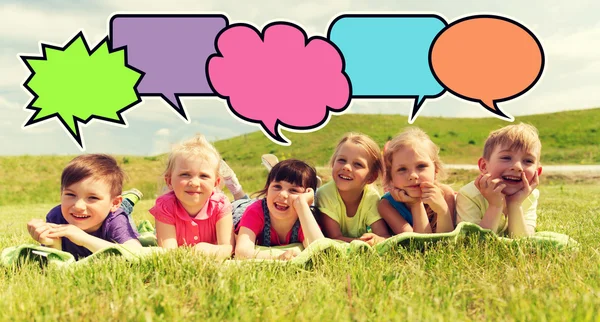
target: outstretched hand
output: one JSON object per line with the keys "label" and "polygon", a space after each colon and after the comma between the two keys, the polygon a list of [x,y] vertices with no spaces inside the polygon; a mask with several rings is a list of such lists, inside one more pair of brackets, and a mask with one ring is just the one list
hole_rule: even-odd
{"label": "outstretched hand", "polygon": [[299,255],[300,253],[296,250],[290,250],[292,249],[285,251],[283,254],[279,255],[277,259],[282,260],[290,260]]}
{"label": "outstretched hand", "polygon": [[367,243],[368,245],[373,246],[385,240],[385,238],[379,236],[373,233],[364,233],[359,239]]}

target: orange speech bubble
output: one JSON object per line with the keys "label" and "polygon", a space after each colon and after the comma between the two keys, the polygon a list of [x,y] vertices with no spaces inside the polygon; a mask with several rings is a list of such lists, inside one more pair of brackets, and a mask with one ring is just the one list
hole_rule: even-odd
{"label": "orange speech bubble", "polygon": [[440,32],[432,44],[430,51],[429,62],[435,78],[453,94],[466,100],[478,102],[489,111],[501,117],[508,118],[497,106],[497,102],[506,101],[522,95],[534,86],[541,76],[544,66],[544,55],[542,47],[539,41],[532,32],[522,25],[505,17],[485,15],[467,17],[453,22]]}

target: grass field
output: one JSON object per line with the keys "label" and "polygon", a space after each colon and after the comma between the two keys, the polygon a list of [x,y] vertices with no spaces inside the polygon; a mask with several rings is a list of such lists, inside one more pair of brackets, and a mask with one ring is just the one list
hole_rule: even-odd
{"label": "grass field", "polygon": [[[229,265],[196,256],[184,249],[149,258],[139,263],[129,263],[115,257],[71,270],[44,269],[32,264],[20,267],[0,268],[0,321],[79,321],[84,320],[133,321],[230,320],[367,321],[380,320],[437,321],[442,320],[489,321],[600,321],[600,200],[600,183],[597,176],[563,175],[541,176],[537,231],[552,231],[567,234],[580,243],[580,252],[559,251],[547,249],[535,251],[523,247],[517,249],[492,241],[461,245],[439,244],[424,252],[404,251],[381,256],[365,254],[347,258],[323,257],[311,269],[263,264]],[[22,156],[18,157],[0,157],[0,249],[33,241],[26,232],[26,222],[32,218],[43,218],[49,209],[58,203],[60,170],[73,156]],[[336,137],[355,123],[349,123],[338,129],[341,118],[332,118],[331,127],[337,129],[320,142],[309,142],[289,133],[293,143],[291,148],[273,147],[273,151],[258,151],[260,146],[269,146],[260,133],[217,143],[249,193],[262,187],[266,173],[259,160],[260,154],[266,152],[309,159],[319,167],[324,166]],[[570,123],[568,129],[554,123],[548,123],[542,133],[556,132],[557,142],[544,142],[544,150],[565,164],[600,164],[598,135],[590,135],[590,128]],[[137,204],[133,215],[136,220],[152,219],[148,212],[161,185],[160,175],[164,166],[164,156],[144,157],[118,156],[129,177],[125,188],[136,187],[144,192],[146,198]],[[495,121],[486,126],[473,123],[465,126],[464,132],[457,131],[456,147],[446,149],[444,160],[449,163],[472,163],[473,152],[461,144],[472,131],[478,155],[482,140]],[[583,117],[598,125],[599,109],[588,112],[568,112],[561,117],[549,115],[537,116],[541,125],[544,118],[565,121]],[[451,171],[448,181],[455,190],[473,178],[476,173],[467,171]],[[365,118],[361,119],[355,130],[373,131]],[[452,127],[440,120],[438,140]],[[318,168],[325,181],[329,179],[328,168]],[[389,116],[370,116],[382,125]],[[399,118],[389,123],[405,124],[407,120]],[[388,137],[380,134],[379,143]],[[243,144],[244,140],[260,143]]]}

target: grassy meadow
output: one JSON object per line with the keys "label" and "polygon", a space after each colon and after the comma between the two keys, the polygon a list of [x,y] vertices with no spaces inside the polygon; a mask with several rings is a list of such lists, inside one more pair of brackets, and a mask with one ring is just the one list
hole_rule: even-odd
{"label": "grassy meadow", "polygon": [[[115,257],[69,270],[45,268],[30,264],[19,267],[0,267],[0,320],[80,321],[85,320],[132,321],[231,320],[254,321],[260,320],[337,321],[398,320],[421,321],[457,320],[464,321],[600,321],[600,200],[600,176],[596,174],[548,174],[541,177],[537,230],[566,233],[580,243],[580,252],[508,247],[495,241],[435,245],[425,252],[402,251],[381,256],[365,254],[346,259],[323,256],[309,269],[287,266],[251,263],[227,264],[196,256],[184,248],[132,264]],[[260,164],[261,153],[273,153],[282,158],[297,157],[311,162],[325,181],[330,179],[327,161],[339,136],[350,129],[372,135],[381,145],[406,123],[406,116],[346,115],[332,118],[328,126],[317,132],[303,135],[284,133],[293,143],[291,147],[281,147],[272,143],[259,132],[215,143],[249,193],[262,188],[267,171]],[[43,218],[49,209],[58,203],[60,171],[73,156],[0,157],[0,249],[33,241],[26,232],[26,223],[32,218]],[[544,164],[600,164],[600,138],[596,131],[600,122],[600,109],[516,118],[538,126],[542,139]],[[475,164],[489,130],[507,124],[496,119],[440,119],[419,117],[415,124],[425,129],[441,147],[444,162]],[[160,175],[164,167],[165,155],[150,157],[116,156],[129,176],[124,188],[136,187],[146,195],[136,206],[133,216],[136,220],[153,219],[147,212],[162,187]],[[451,170],[447,182],[455,189],[471,180],[477,173],[463,170]]]}

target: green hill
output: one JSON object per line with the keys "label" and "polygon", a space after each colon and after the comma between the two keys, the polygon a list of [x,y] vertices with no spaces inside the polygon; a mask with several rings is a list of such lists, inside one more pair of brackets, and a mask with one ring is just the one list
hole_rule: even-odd
{"label": "green hill", "polygon": [[[310,133],[281,132],[293,143],[288,148],[274,143],[259,131],[233,138],[216,142],[216,146],[228,162],[240,165],[256,163],[260,155],[268,152],[281,157],[293,157],[311,161],[316,165],[326,165],[338,141],[345,132],[352,131],[362,132],[372,137],[382,147],[385,142],[405,127],[410,126],[405,115],[379,115],[347,114],[333,117],[323,129]],[[541,161],[545,164],[600,164],[600,108],[593,109],[563,112],[548,114],[515,117],[515,123],[519,122],[530,123],[538,128],[543,147]],[[446,163],[475,164],[482,152],[484,143],[490,131],[512,123],[495,118],[446,118],[418,117],[414,124],[426,131],[441,149],[441,158]]]}
{"label": "green hill", "polygon": [[[214,143],[222,155],[236,172],[247,192],[254,192],[263,187],[267,172],[260,164],[260,156],[265,153],[273,153],[281,159],[293,157],[305,160],[318,167],[326,166],[338,140],[346,131],[356,131],[371,135],[381,146],[392,136],[408,124],[406,116],[349,114],[332,117],[328,125],[316,132],[300,134],[284,131],[284,135],[292,141],[292,145],[288,147],[275,144],[259,131]],[[542,164],[600,164],[600,109],[584,110],[520,117],[516,118],[516,122],[531,123],[539,129],[543,146],[542,151]],[[73,156],[27,156],[0,156],[0,206],[25,204],[56,203],[59,199],[60,174],[64,166]],[[420,127],[429,133],[435,143],[441,147],[442,160],[446,163],[476,164],[489,131],[511,123],[494,118],[478,119],[459,119],[419,117],[413,125]],[[128,156],[115,156],[129,176],[124,188],[137,187],[150,199],[160,192],[163,185],[161,174],[165,166],[166,154],[152,157]],[[471,175],[455,170],[451,179],[457,183],[468,179]],[[327,181],[329,176],[328,169],[320,169],[319,174]]]}

